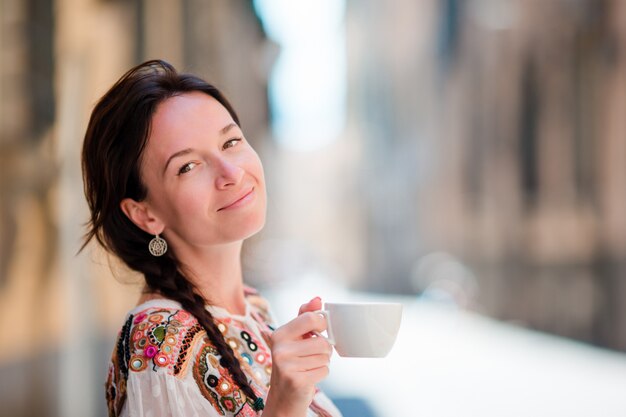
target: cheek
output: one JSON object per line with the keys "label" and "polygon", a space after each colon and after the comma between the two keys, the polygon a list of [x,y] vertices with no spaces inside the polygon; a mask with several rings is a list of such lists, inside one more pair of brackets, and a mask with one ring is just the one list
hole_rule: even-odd
{"label": "cheek", "polygon": [[155,197],[159,208],[166,224],[173,228],[176,223],[189,223],[189,220],[201,214],[206,214],[209,200],[208,189],[205,183],[200,180],[190,179],[183,184],[179,184],[175,189],[163,189],[161,193]]}
{"label": "cheek", "polygon": [[259,208],[261,219],[262,217],[261,221],[264,225],[266,215],[267,205],[267,193],[264,176],[264,171],[261,160],[257,155],[253,162],[252,172],[255,178],[257,179],[260,190],[259,201]]}
{"label": "cheek", "polygon": [[265,183],[264,176],[264,171],[262,163],[259,157],[253,150],[246,162],[247,166],[247,170],[255,177],[264,188]]}
{"label": "cheek", "polygon": [[175,206],[177,213],[181,216],[187,216],[202,212],[206,212],[210,204],[211,195],[207,180],[198,175],[188,181],[168,197],[172,200],[171,204]]}

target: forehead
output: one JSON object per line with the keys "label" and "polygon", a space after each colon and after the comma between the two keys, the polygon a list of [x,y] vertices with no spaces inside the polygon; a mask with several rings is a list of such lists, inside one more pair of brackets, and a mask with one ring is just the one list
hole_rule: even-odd
{"label": "forehead", "polygon": [[202,92],[193,92],[171,97],[159,104],[153,116],[151,126],[150,139],[158,139],[159,143],[169,140],[181,140],[197,133],[216,134],[224,127],[234,121],[225,107],[214,98]]}

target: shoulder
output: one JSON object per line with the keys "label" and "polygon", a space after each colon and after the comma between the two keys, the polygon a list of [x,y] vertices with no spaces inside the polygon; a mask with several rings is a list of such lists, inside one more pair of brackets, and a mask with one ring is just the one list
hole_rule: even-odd
{"label": "shoulder", "polygon": [[169,303],[161,305],[152,303],[143,308],[139,307],[129,314],[126,324],[128,328],[126,335],[121,333],[120,337],[126,336],[126,341],[122,342],[122,346],[126,345],[124,361],[127,365],[129,372],[141,372],[147,370],[165,372],[175,375],[181,372],[184,367],[189,350],[193,345],[196,338],[204,337],[204,330],[196,318],[188,312],[178,306]]}
{"label": "shoulder", "polygon": [[131,378],[143,378],[142,374],[150,372],[158,372],[162,374],[177,375],[184,367],[188,349],[195,337],[201,337],[202,329],[195,318],[176,303],[167,300],[161,305],[154,301],[146,303],[130,311],[120,331],[113,350],[106,380],[106,399],[110,415],[120,415],[127,396],[127,381]]}

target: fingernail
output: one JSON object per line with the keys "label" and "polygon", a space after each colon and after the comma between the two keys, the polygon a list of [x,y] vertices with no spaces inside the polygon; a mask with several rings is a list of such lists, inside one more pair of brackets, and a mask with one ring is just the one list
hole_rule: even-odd
{"label": "fingernail", "polygon": [[321,297],[317,296],[317,297],[314,298],[310,301],[321,301]]}

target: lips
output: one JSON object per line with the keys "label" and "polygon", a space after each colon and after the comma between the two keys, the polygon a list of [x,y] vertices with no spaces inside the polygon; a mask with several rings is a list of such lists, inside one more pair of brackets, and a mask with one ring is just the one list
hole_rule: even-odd
{"label": "lips", "polygon": [[220,211],[228,209],[237,207],[242,205],[249,201],[253,195],[254,191],[254,187],[253,187],[247,191],[242,195],[232,202],[223,207],[220,208],[216,211]]}

